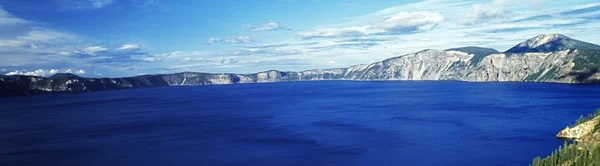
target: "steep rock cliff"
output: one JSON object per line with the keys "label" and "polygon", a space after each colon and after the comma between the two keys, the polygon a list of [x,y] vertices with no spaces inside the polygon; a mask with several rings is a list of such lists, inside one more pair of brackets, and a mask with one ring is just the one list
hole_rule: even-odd
{"label": "steep rock cliff", "polygon": [[[14,96],[54,92],[84,92],[148,87],[229,84],[279,82],[296,81],[337,80],[451,80],[476,82],[520,81],[537,82],[576,83],[600,83],[600,49],[596,50],[596,45],[578,41],[561,35],[552,34],[538,36],[521,43],[505,53],[501,53],[493,49],[477,47],[467,47],[444,50],[435,50],[429,49],[388,59],[370,64],[362,64],[344,68],[310,70],[299,72],[288,72],[273,70],[250,74],[236,74],[226,73],[218,74],[191,72],[187,72],[171,74],[145,75],[120,78],[85,78],[70,74],[58,74],[49,78],[30,76],[0,76],[0,96]],[[532,52],[522,52],[524,50]]]}

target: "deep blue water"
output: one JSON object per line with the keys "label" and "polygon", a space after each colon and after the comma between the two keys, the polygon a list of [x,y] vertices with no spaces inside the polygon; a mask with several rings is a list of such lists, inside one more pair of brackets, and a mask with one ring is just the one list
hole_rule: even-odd
{"label": "deep blue water", "polygon": [[564,142],[553,137],[559,130],[572,123],[582,114],[588,114],[600,107],[600,86],[532,83],[401,82],[361,82],[328,81],[324,82],[304,82],[155,88],[100,92],[83,94],[66,94],[0,99],[0,165],[124,165],[343,165],[527,165],[537,155],[547,155]]}

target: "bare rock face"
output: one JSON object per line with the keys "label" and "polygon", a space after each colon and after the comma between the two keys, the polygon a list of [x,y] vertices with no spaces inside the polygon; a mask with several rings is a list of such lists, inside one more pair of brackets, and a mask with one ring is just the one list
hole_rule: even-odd
{"label": "bare rock face", "polygon": [[579,139],[584,137],[587,136],[592,133],[596,125],[600,119],[600,117],[597,117],[593,119],[578,125],[572,128],[567,127],[559,132],[556,136],[556,137],[560,138],[575,139]]}
{"label": "bare rock face", "polygon": [[522,81],[545,82],[554,82],[571,83],[572,81],[564,76],[570,72],[571,66],[575,53],[569,54],[569,51],[556,51],[558,52],[546,53],[535,53],[513,54],[493,54],[483,58],[479,64],[472,68],[460,71],[466,76],[460,79],[461,80],[478,82],[487,81]]}
{"label": "bare rock face", "polygon": [[564,50],[577,48],[578,49],[600,49],[600,46],[593,44],[573,39],[561,34],[543,34],[527,40],[517,45],[506,51],[508,53],[514,53],[537,52],[551,52],[559,50]]}
{"label": "bare rock face", "polygon": [[323,69],[317,69],[298,72],[290,72],[273,70],[249,74],[240,74],[224,73],[216,74],[208,73],[190,72],[118,78],[85,78],[70,74],[59,74],[47,78],[28,76],[0,76],[0,96],[16,96],[55,92],[85,92],[134,88],[166,86],[186,86],[228,84],[257,83],[298,81],[339,80],[448,80],[475,82],[499,82],[506,81],[576,83],[600,83],[600,46],[575,40],[559,34],[538,36],[521,43],[505,53],[501,53],[493,49],[477,47],[466,47],[444,50],[434,50],[430,49],[400,56],[369,64],[354,65],[347,68]]}

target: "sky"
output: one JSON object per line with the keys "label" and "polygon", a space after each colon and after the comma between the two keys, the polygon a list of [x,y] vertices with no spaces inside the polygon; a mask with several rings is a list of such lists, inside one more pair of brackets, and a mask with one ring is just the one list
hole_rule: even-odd
{"label": "sky", "polygon": [[358,64],[366,64],[427,49],[444,49],[468,46],[488,47],[503,51],[523,41],[540,34],[560,33],[575,39],[600,44],[600,2],[593,0],[548,1],[544,0],[362,0],[190,0],[0,0],[0,74],[48,76],[58,73],[72,73],[88,77],[115,77],[183,72],[187,71],[217,73],[252,73],[274,69],[285,71],[346,67]]}

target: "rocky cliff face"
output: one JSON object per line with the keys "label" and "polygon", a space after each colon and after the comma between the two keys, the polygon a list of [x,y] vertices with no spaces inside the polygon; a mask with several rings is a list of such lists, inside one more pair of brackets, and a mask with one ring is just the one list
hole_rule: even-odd
{"label": "rocky cliff face", "polygon": [[600,116],[595,118],[587,121],[571,128],[567,127],[559,132],[556,136],[556,137],[561,138],[574,139],[578,139],[583,138],[593,133],[594,130],[597,124],[600,120]]}
{"label": "rocky cliff face", "polygon": [[[219,74],[188,72],[172,74],[148,75],[120,78],[84,78],[70,74],[60,74],[48,78],[29,76],[0,76],[0,96],[13,96],[55,92],[81,92],[165,86],[206,85],[298,81],[335,80],[452,80],[476,82],[518,81],[572,83],[600,83],[600,49],[594,50],[595,46],[559,35],[552,35],[548,36],[538,36],[516,46],[504,54],[492,49],[476,47],[467,47],[444,50],[427,50],[392,58],[379,62],[357,65],[346,68],[310,70],[299,72],[288,72],[272,70],[253,74]],[[523,52],[518,50],[535,50],[531,52]],[[540,50],[535,48],[545,48]]]}

